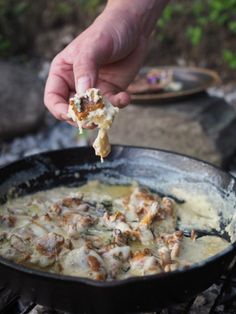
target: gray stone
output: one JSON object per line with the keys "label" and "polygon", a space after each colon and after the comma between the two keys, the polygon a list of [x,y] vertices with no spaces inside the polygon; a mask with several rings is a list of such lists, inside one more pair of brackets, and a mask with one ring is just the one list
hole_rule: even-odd
{"label": "gray stone", "polygon": [[236,150],[236,112],[234,108],[226,103],[223,99],[216,97],[211,97],[206,94],[202,94],[177,102],[156,104],[150,105],[145,104],[141,105],[130,105],[126,108],[121,110],[119,114],[116,118],[110,132],[109,131],[111,143],[121,144],[143,146],[163,149],[181,153],[196,157],[213,163],[217,165],[224,165]]}
{"label": "gray stone", "polygon": [[28,132],[36,130],[42,122],[44,116],[45,110],[43,103],[43,87],[41,82],[36,75],[29,70],[22,66],[6,62],[0,61],[0,139],[7,139],[24,134]]}

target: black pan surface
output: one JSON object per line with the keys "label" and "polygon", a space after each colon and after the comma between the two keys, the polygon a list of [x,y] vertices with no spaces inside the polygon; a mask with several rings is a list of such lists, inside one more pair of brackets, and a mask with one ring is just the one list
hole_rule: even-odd
{"label": "black pan surface", "polygon": [[[91,147],[74,148],[56,151],[35,155],[13,163],[0,169],[1,182],[0,187],[0,199],[3,203],[6,199],[6,193],[12,193],[23,194],[60,185],[77,185],[92,177],[111,183],[129,183],[131,178],[156,190],[160,189],[159,193],[168,194],[169,185],[180,184],[184,181],[190,183],[205,183],[215,188],[226,200],[236,192],[236,186],[234,178],[227,173],[206,163],[180,155],[158,150],[119,146],[113,146],[111,153],[102,165]],[[53,274],[29,269],[0,257],[0,278],[1,283],[33,301],[57,309],[77,313],[126,313],[152,311],[171,304],[182,302],[207,288],[219,278],[221,274],[225,271],[235,255],[235,242],[219,254],[184,270],[111,282],[97,282],[92,280]]]}

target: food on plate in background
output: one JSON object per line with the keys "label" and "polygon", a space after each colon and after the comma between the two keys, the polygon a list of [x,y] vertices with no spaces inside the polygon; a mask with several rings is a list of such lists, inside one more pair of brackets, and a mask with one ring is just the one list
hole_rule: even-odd
{"label": "food on plate in background", "polygon": [[138,74],[133,82],[129,85],[128,90],[131,94],[139,94],[152,93],[178,91],[182,89],[182,83],[174,80],[173,70],[169,69],[165,69],[153,68],[147,72]]}

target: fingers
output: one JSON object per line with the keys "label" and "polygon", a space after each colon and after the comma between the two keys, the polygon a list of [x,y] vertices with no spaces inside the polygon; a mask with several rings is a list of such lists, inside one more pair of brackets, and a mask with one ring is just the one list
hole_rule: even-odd
{"label": "fingers", "polygon": [[[67,116],[69,98],[74,95],[75,90],[78,92],[83,92],[89,88],[96,86],[101,89],[102,93],[108,97],[114,106],[123,107],[129,103],[129,96],[127,92],[121,92],[121,89],[110,82],[103,81],[97,84],[98,72],[102,62],[106,55],[105,53],[102,53],[103,49],[97,43],[96,48],[97,49],[89,50],[86,55],[83,51],[83,54],[71,47],[71,51],[74,51],[73,56],[65,49],[63,52],[56,56],[52,63],[47,82],[46,81],[44,100],[46,106],[55,117],[60,120],[65,120],[71,124],[75,125]],[[80,50],[85,51],[85,48]]]}
{"label": "fingers", "polygon": [[130,97],[128,93],[126,92],[121,92],[119,93],[114,95],[110,95],[109,98],[110,102],[115,106],[120,107],[118,108],[122,108],[126,106],[130,103]]}
{"label": "fingers", "polygon": [[96,86],[98,75],[99,67],[108,62],[112,54],[113,48],[113,41],[106,31],[100,29],[93,24],[81,35],[74,41],[72,45],[73,65],[74,78],[75,82],[75,87],[77,92],[85,92],[86,89]]}
{"label": "fingers", "polygon": [[60,120],[64,120],[68,119],[67,116],[68,106],[68,102],[70,95],[74,88],[74,79],[72,71],[72,66],[59,57],[56,57],[52,62],[48,78],[46,83],[44,97],[44,101],[46,106],[49,110],[56,118]]}
{"label": "fingers", "polygon": [[78,127],[77,123],[76,123],[70,119],[65,121],[67,122],[67,123],[77,128],[78,128]]}
{"label": "fingers", "polygon": [[98,66],[96,62],[95,58],[91,58],[83,57],[78,56],[75,60],[73,64],[73,68],[75,84],[75,88],[77,92],[84,92],[89,88],[94,87],[96,84],[98,73]]}
{"label": "fingers", "polygon": [[48,78],[45,89],[44,100],[46,106],[49,110],[57,119],[61,120],[65,120],[67,119],[67,115],[68,107],[67,100],[69,92],[67,86],[62,78],[55,75],[51,74]]}
{"label": "fingers", "polygon": [[[98,75],[99,67],[96,63],[96,61],[92,59],[78,58],[74,63],[73,67],[75,79],[75,82],[77,82],[76,88],[77,92],[85,92],[88,88],[95,87],[96,85]],[[124,91],[120,92],[120,87],[114,86],[110,83],[104,81],[101,85],[101,83],[97,83],[97,87],[101,89],[102,93],[108,97],[113,105],[122,108],[129,104],[130,100],[130,97],[128,93]]]}
{"label": "fingers", "polygon": [[130,101],[130,97],[127,91],[122,91],[121,88],[109,82],[103,80],[98,82],[98,87],[101,91],[103,95],[107,97],[112,104],[112,105],[122,108],[128,105]]}

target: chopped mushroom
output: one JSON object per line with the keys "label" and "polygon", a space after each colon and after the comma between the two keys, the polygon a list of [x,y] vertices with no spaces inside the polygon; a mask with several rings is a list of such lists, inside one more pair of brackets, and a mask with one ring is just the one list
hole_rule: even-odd
{"label": "chopped mushroom", "polygon": [[125,220],[125,218],[123,214],[117,211],[117,212],[113,213],[115,214],[110,215],[106,212],[104,213],[103,218],[103,222],[107,227],[112,228],[117,228],[117,226],[120,222],[124,222]]}
{"label": "chopped mushroom", "polygon": [[175,243],[171,250],[171,259],[174,260],[175,260],[175,258],[179,256],[180,252],[180,243]]}
{"label": "chopped mushroom", "polygon": [[10,246],[6,246],[5,244],[5,246],[0,248],[0,255],[9,260],[14,261],[18,263],[24,264],[25,261],[30,257],[28,253],[26,252],[21,252],[16,249],[16,248]]}
{"label": "chopped mushroom", "polygon": [[93,225],[95,223],[96,219],[90,215],[82,215],[78,213],[69,212],[63,215],[63,228],[67,231],[69,236],[74,237],[79,237],[80,233],[85,231],[88,227]]}
{"label": "chopped mushroom", "polygon": [[8,259],[15,261],[19,263],[23,263],[27,260],[28,260],[31,254],[31,250],[28,244],[24,242],[21,238],[14,234],[7,238],[6,234],[3,239],[3,244],[1,248],[0,246],[0,255],[1,255]]}
{"label": "chopped mushroom", "polygon": [[48,234],[43,236],[36,241],[36,250],[42,255],[49,256],[49,257],[58,255],[61,251],[64,243],[65,242],[64,237],[58,234],[54,233],[48,233]]}
{"label": "chopped mushroom", "polygon": [[169,215],[173,215],[174,205],[174,204],[173,200],[167,197],[163,197],[162,199],[162,203],[165,209],[168,214]]}
{"label": "chopped mushroom", "polygon": [[160,256],[161,265],[164,267],[169,264],[171,264],[171,251],[166,247],[164,246],[158,249],[159,258]]}
{"label": "chopped mushroom", "polygon": [[70,251],[66,256],[63,262],[62,261],[63,269],[63,273],[69,275],[75,275],[83,277],[88,277],[99,280],[105,280],[106,276],[106,273],[103,260],[102,259],[95,251],[87,249],[88,248],[82,247],[81,248]]}
{"label": "chopped mushroom", "polygon": [[24,240],[18,236],[13,234],[13,235],[10,236],[9,241],[12,247],[19,251],[20,252],[24,253],[29,252],[29,248],[26,242],[24,242]]}
{"label": "chopped mushroom", "polygon": [[121,247],[115,247],[106,252],[102,255],[104,262],[108,269],[110,270],[109,275],[112,278],[116,278],[116,277],[124,263],[125,262],[127,261],[130,255],[130,247],[128,246],[123,246]]}
{"label": "chopped mushroom", "polygon": [[2,225],[4,227],[14,227],[16,222],[16,217],[12,215],[0,215],[0,226]]}
{"label": "chopped mushroom", "polygon": [[178,264],[176,263],[173,263],[165,265],[164,270],[166,272],[168,272],[173,271],[178,269]]}
{"label": "chopped mushroom", "polygon": [[130,263],[131,267],[130,272],[135,274],[136,275],[140,276],[144,275],[157,273],[161,271],[161,268],[158,262],[157,258],[151,255],[149,250],[146,249],[146,250],[135,252],[137,253],[134,253],[132,259],[131,257]]}
{"label": "chopped mushroom", "polygon": [[193,231],[192,229],[191,234],[191,240],[195,241],[197,237],[197,235],[194,229]]}
{"label": "chopped mushroom", "polygon": [[139,237],[142,244],[146,246],[147,245],[151,243],[154,239],[154,235],[153,235],[152,231],[145,226],[142,226],[142,224],[139,228],[140,234],[139,232]]}
{"label": "chopped mushroom", "polygon": [[157,202],[153,202],[151,206],[147,209],[147,212],[140,222],[141,225],[150,225],[153,221],[157,215],[160,208],[159,204]]}
{"label": "chopped mushroom", "polygon": [[69,197],[71,198],[66,198],[62,200],[61,204],[62,206],[70,208],[75,207],[81,205],[82,197]]}
{"label": "chopped mushroom", "polygon": [[[218,237],[203,237],[197,238],[195,230],[191,232],[191,238],[185,237],[183,231],[177,229],[177,210],[174,200],[168,197],[161,198],[156,194],[137,186],[106,186],[98,182],[93,182],[80,188],[72,188],[60,187],[53,190],[40,192],[14,200],[2,205],[0,209],[0,255],[11,260],[29,267],[57,273],[75,276],[86,277],[97,280],[104,280],[123,279],[132,276],[140,276],[171,271],[188,267],[194,260],[197,249],[204,258],[226,247],[228,243]],[[192,254],[188,253],[192,250]]]}

